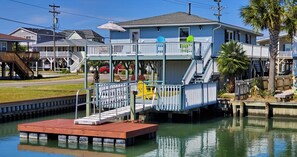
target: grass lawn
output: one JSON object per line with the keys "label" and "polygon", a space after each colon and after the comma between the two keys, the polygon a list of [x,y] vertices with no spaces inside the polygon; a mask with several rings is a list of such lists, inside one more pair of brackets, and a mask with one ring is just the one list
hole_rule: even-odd
{"label": "grass lawn", "polygon": [[52,85],[38,86],[18,87],[1,87],[0,90],[0,103],[17,101],[26,100],[55,97],[63,96],[74,95],[76,94],[77,90],[83,88],[83,84],[68,84],[64,85]]}
{"label": "grass lawn", "polygon": [[84,75],[68,74],[69,75],[64,75],[56,77],[48,78],[37,79],[27,80],[0,80],[0,83],[8,83],[23,82],[35,82],[50,81],[65,80],[77,79],[84,78]]}

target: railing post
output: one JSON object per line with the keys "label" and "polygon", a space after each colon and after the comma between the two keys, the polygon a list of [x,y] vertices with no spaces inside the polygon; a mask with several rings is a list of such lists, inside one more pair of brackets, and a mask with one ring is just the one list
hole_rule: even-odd
{"label": "railing post", "polygon": [[90,98],[91,94],[90,96],[91,93],[89,89],[86,89],[86,116],[90,116],[91,110],[90,102]]}
{"label": "railing post", "polygon": [[112,54],[113,56],[112,44],[110,44],[109,52],[110,56],[109,61],[109,65],[110,69],[109,67],[110,71],[110,82],[113,82],[114,80],[114,76],[113,65],[113,61],[111,60],[113,60],[112,56],[113,58]]}
{"label": "railing post", "polygon": [[132,121],[136,119],[135,104],[136,99],[137,91],[132,91],[131,89],[130,96],[130,120]]}
{"label": "railing post", "polygon": [[180,95],[180,111],[183,111],[185,108],[185,104],[184,100],[185,94],[185,88],[184,90],[185,85],[179,87]]}

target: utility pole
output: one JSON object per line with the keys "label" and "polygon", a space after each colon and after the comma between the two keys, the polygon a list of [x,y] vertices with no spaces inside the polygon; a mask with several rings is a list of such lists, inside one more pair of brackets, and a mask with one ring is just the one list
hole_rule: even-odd
{"label": "utility pole", "polygon": [[217,2],[217,7],[212,7],[212,9],[219,11],[213,15],[217,16],[218,20],[219,23],[220,21],[220,17],[222,16],[221,12],[224,8],[224,7],[220,5],[221,1],[222,0],[214,0],[214,2]]}
{"label": "utility pole", "polygon": [[56,14],[57,15],[61,13],[55,9],[60,8],[60,6],[56,6],[54,3],[53,5],[49,5],[50,8],[51,6],[52,10],[48,11],[53,14],[53,39],[54,45],[53,49],[54,57],[54,71],[56,71],[56,46],[55,33],[57,28],[58,18],[56,18]]}

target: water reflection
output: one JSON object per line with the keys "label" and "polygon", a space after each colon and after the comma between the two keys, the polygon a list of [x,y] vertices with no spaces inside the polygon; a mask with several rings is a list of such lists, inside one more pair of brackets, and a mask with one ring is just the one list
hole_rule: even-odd
{"label": "water reflection", "polygon": [[[264,118],[229,118],[225,119],[215,119],[192,124],[168,123],[161,123],[155,140],[141,140],[134,146],[123,148],[119,148],[96,146],[91,145],[93,144],[83,145],[77,144],[73,145],[50,140],[46,142],[36,141],[19,141],[16,125],[21,122],[2,123],[0,129],[0,148],[5,148],[7,142],[15,142],[17,150],[8,147],[7,151],[16,152],[17,156],[23,156],[24,152],[39,152],[39,156],[47,156],[49,152],[51,154],[74,156],[160,156],[168,156],[172,157],[193,156],[229,157],[262,156],[297,156],[297,121],[294,119],[272,119],[268,120]],[[34,121],[43,120],[43,119],[34,119]],[[10,153],[3,154],[9,157]],[[69,115],[70,119],[73,116]],[[67,116],[63,116],[65,119]],[[14,138],[8,138],[12,136]],[[53,117],[48,117],[52,119]]]}

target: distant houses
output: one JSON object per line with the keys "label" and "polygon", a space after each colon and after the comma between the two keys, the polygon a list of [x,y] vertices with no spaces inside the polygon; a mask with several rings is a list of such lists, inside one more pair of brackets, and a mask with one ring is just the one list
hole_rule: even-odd
{"label": "distant houses", "polygon": [[[17,37],[24,38],[32,41],[28,42],[30,43],[25,42],[21,42],[18,44],[25,46],[29,45],[29,51],[33,51],[33,45],[36,44],[44,42],[51,41],[53,40],[53,32],[52,30],[35,28],[19,27],[21,28],[18,28],[11,33],[9,35]],[[65,38],[63,34],[59,33],[57,33],[56,36],[56,40],[62,39]]]}

